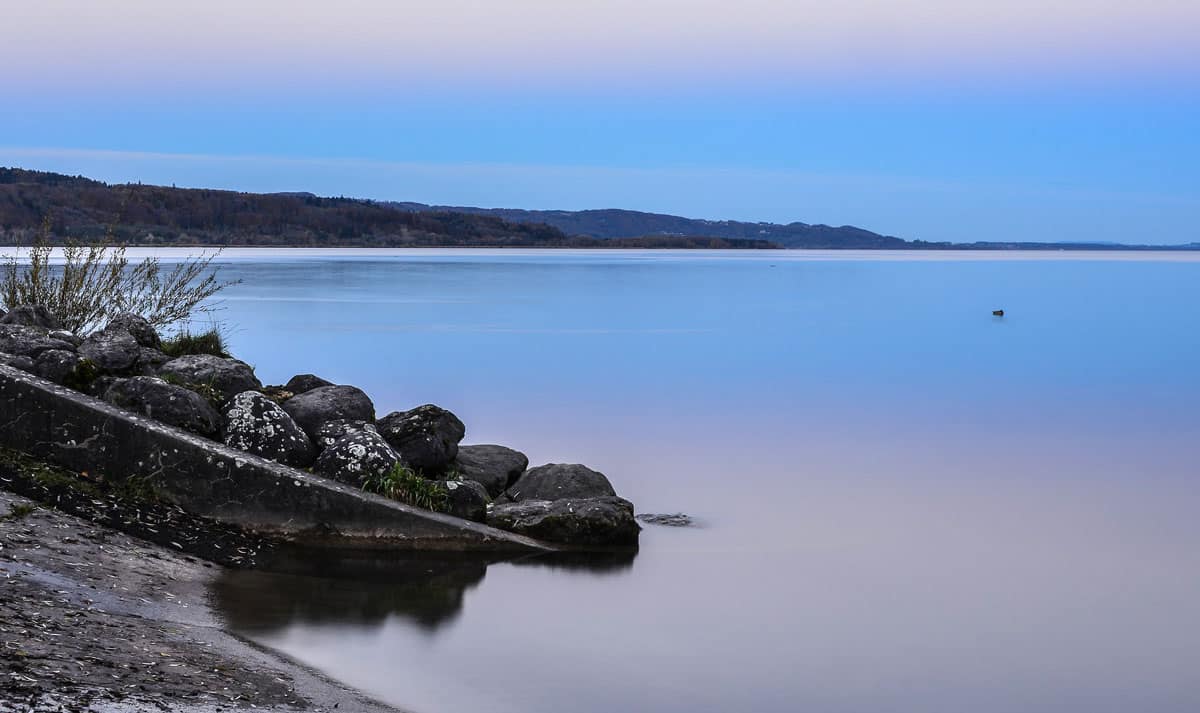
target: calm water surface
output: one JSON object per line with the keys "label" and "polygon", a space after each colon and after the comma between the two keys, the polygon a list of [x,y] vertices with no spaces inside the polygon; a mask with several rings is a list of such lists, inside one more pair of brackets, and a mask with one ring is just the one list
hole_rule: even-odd
{"label": "calm water surface", "polygon": [[287,563],[284,572],[228,574],[212,595],[234,628],[389,702],[420,712],[811,711],[819,713],[1200,711],[1200,265],[1195,255],[742,253],[451,251],[370,252],[244,251],[224,255],[228,275],[244,278],[226,302],[234,349],[272,383],[306,370],[368,390],[381,413],[433,401],[458,413],[468,425],[467,441],[511,444],[541,462],[582,462],[603,471],[643,512],[691,512],[703,525],[689,530],[646,526],[637,557],[585,562],[412,560],[391,562]]}

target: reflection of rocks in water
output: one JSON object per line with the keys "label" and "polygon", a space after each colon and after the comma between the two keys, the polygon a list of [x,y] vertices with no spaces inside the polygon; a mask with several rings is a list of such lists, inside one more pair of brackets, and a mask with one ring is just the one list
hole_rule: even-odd
{"label": "reflection of rocks in water", "polygon": [[264,632],[283,628],[292,623],[374,626],[393,615],[405,618],[431,631],[454,619],[461,610],[465,591],[484,579],[488,560],[459,554],[456,558],[416,556],[373,558],[355,557],[335,559],[309,552],[302,555],[282,558],[268,565],[269,571],[226,571],[212,584],[211,599],[232,629],[243,631]]}
{"label": "reflection of rocks in water", "polygon": [[563,552],[546,554],[510,561],[514,565],[594,573],[599,575],[614,574],[631,569],[638,551],[622,551],[598,552]]}

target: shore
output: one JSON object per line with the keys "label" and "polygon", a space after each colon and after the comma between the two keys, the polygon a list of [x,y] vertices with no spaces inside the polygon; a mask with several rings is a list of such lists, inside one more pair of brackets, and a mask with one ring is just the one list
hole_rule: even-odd
{"label": "shore", "polygon": [[218,616],[207,604],[207,588],[222,566],[47,507],[15,493],[0,490],[0,658],[5,672],[0,678],[0,713],[37,711],[206,713],[250,708],[269,711],[360,711],[364,713],[396,713],[396,709],[380,704],[283,656],[253,644],[224,629]]}

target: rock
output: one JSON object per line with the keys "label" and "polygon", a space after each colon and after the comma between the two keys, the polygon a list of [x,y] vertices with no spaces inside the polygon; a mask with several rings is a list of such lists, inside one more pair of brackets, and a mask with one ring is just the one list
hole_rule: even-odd
{"label": "rock", "polygon": [[69,331],[59,329],[61,330],[52,330],[47,334],[50,338],[69,343],[77,347],[82,343],[83,339],[77,335]]}
{"label": "rock", "polygon": [[457,455],[459,442],[465,436],[465,425],[452,413],[430,403],[405,412],[394,412],[378,420],[377,425],[379,432],[398,453],[408,466],[424,474],[442,473]]}
{"label": "rock", "polygon": [[215,437],[220,432],[220,416],[206,400],[192,391],[154,377],[140,376],[117,381],[110,386],[104,395],[104,400],[120,408],[142,414],[153,419],[209,437]]}
{"label": "rock", "polygon": [[122,377],[110,375],[99,375],[87,388],[86,393],[97,398],[103,399],[108,390],[117,383],[125,381],[129,377]]}
{"label": "rock", "polygon": [[120,329],[106,330],[91,335],[81,343],[78,349],[79,354],[93,363],[102,371],[112,373],[125,371],[134,366],[140,355],[141,347],[130,333]]}
{"label": "rock", "polygon": [[25,372],[33,373],[35,366],[34,360],[27,356],[11,354],[0,351],[0,363]]}
{"label": "rock", "polygon": [[139,351],[139,355],[135,366],[135,370],[140,372],[144,375],[155,375],[163,365],[172,360],[170,356],[156,349],[143,346]]}
{"label": "rock", "polygon": [[211,388],[219,402],[225,403],[235,395],[247,391],[260,389],[262,385],[249,365],[239,360],[204,354],[182,356],[167,362],[159,368],[159,376],[195,386],[206,386]]}
{"label": "rock", "polygon": [[225,424],[222,437],[226,445],[294,467],[305,467],[312,463],[316,455],[316,451],[306,434],[281,407],[257,391],[245,391],[234,396],[224,410]]}
{"label": "rock", "polygon": [[352,433],[365,430],[379,434],[373,422],[361,420],[338,419],[326,423],[318,428],[313,441],[318,450],[324,450],[342,438]]}
{"label": "rock", "polygon": [[447,496],[445,513],[458,517],[479,522],[485,522],[487,518],[487,504],[489,500],[488,494],[482,485],[476,482],[467,480],[437,481],[446,490]]}
{"label": "rock", "polygon": [[73,351],[61,350],[47,350],[38,355],[34,362],[33,373],[57,384],[66,385],[68,381],[72,381],[84,360]]}
{"label": "rock", "polygon": [[316,388],[293,397],[282,403],[282,407],[315,442],[317,432],[321,426],[328,422],[341,419],[375,421],[374,405],[366,394],[356,387],[343,385],[334,385]]}
{"label": "rock", "polygon": [[18,356],[24,356],[33,359],[43,351],[54,349],[75,350],[74,344],[50,336],[50,331],[44,328],[13,324],[0,324],[0,352]]}
{"label": "rock", "polygon": [[399,456],[377,432],[365,430],[350,433],[322,451],[313,466],[313,473],[361,488],[366,479],[386,474],[399,462]]}
{"label": "rock", "polygon": [[469,445],[459,447],[456,459],[450,466],[450,471],[456,471],[463,480],[473,481],[482,485],[490,497],[497,497],[519,478],[528,466],[528,457],[517,451],[500,445]]}
{"label": "rock", "polygon": [[41,305],[22,305],[14,308],[0,319],[0,324],[8,324],[43,328],[50,330],[62,330],[62,324],[47,308]]}
{"label": "rock", "polygon": [[527,500],[557,500],[565,498],[593,498],[616,495],[611,484],[603,474],[578,464],[548,464],[527,470],[507,491],[508,498],[515,502]]}
{"label": "rock", "polygon": [[488,516],[488,524],[515,533],[562,544],[596,546],[636,546],[640,527],[635,520],[633,504],[616,496],[580,499],[536,500],[494,505]]}
{"label": "rock", "polygon": [[154,327],[145,319],[139,315],[131,313],[123,313],[111,319],[106,327],[106,331],[118,329],[126,331],[133,336],[140,346],[155,349],[160,349],[162,344],[160,337]]}
{"label": "rock", "polygon": [[675,513],[673,514],[640,514],[636,516],[637,520],[650,524],[674,527],[686,527],[694,525],[695,521],[691,516],[681,513]]}
{"label": "rock", "polygon": [[335,384],[312,374],[300,374],[292,377],[283,387],[284,390],[297,394],[305,393],[319,387],[330,386]]}

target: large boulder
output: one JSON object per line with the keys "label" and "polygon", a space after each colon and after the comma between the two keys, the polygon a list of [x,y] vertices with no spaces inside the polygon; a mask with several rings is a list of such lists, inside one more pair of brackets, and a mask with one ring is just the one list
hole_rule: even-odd
{"label": "large boulder", "polygon": [[530,500],[546,500],[551,501],[567,498],[579,499],[615,496],[615,492],[611,484],[603,474],[579,464],[548,464],[527,470],[507,491],[507,498],[515,502]]}
{"label": "large boulder", "polygon": [[536,500],[494,505],[486,521],[494,527],[527,536],[567,545],[624,547],[637,545],[640,528],[635,519],[633,504],[615,496],[582,499]]}
{"label": "large boulder", "polygon": [[239,360],[204,354],[181,356],[160,366],[158,372],[161,377],[194,386],[204,386],[212,390],[219,401],[225,403],[235,395],[247,391],[260,389],[262,385],[249,365]]}
{"label": "large boulder", "polygon": [[105,329],[90,336],[82,342],[78,348],[79,354],[93,363],[102,371],[113,373],[127,371],[136,363],[140,355],[141,346],[130,333],[122,329]]}
{"label": "large boulder", "polygon": [[300,374],[294,376],[284,385],[283,389],[297,395],[310,391],[316,388],[335,385],[333,383],[312,374]]}
{"label": "large boulder", "polygon": [[497,497],[519,478],[528,466],[528,458],[523,454],[513,449],[497,445],[468,445],[459,447],[456,459],[450,466],[450,471],[456,471],[463,480],[476,482],[482,485],[490,497]]}
{"label": "large boulder", "polygon": [[162,366],[172,360],[172,357],[156,349],[142,346],[139,351],[139,356],[134,366],[134,370],[143,375],[155,375]]}
{"label": "large boulder", "polygon": [[317,430],[313,442],[318,450],[324,450],[351,433],[367,430],[377,434],[378,432],[373,422],[361,420],[337,419],[323,424]]}
{"label": "large boulder", "polygon": [[223,432],[223,441],[229,446],[295,467],[305,467],[312,463],[316,454],[315,449],[305,433],[281,407],[257,391],[245,391],[234,396],[224,409],[225,425]]}
{"label": "large boulder", "polygon": [[74,344],[51,336],[51,332],[45,328],[14,324],[0,324],[0,352],[32,359],[42,352],[47,350],[56,349],[72,351],[76,348]]}
{"label": "large boulder", "polygon": [[220,432],[220,416],[206,400],[192,391],[154,377],[140,376],[117,381],[110,386],[104,395],[104,400],[120,408],[139,413],[159,421],[191,431],[207,437],[214,437]]}
{"label": "large boulder", "polygon": [[9,324],[43,328],[50,330],[62,329],[62,323],[47,308],[41,305],[23,305],[14,308],[0,318],[0,324]]}
{"label": "large boulder", "polygon": [[438,482],[446,490],[446,513],[461,518],[478,522],[485,522],[487,517],[487,505],[489,498],[487,493],[481,484],[471,481],[448,480]]}
{"label": "large boulder", "polygon": [[57,384],[72,386],[85,386],[95,376],[94,367],[83,359],[75,352],[64,350],[48,350],[39,354],[34,361],[33,373]]}
{"label": "large boulder", "polygon": [[399,456],[377,432],[365,430],[350,433],[322,451],[313,465],[313,473],[359,487],[368,479],[386,474],[399,462]]}
{"label": "large boulder", "polygon": [[132,313],[123,313],[111,319],[106,327],[107,330],[124,330],[133,336],[140,346],[155,349],[161,349],[161,338],[149,321],[139,315]]}
{"label": "large boulder", "polygon": [[317,431],[326,423],[341,419],[367,421],[375,421],[374,405],[366,394],[356,387],[344,385],[330,385],[316,388],[293,397],[283,402],[282,407],[311,438],[316,440]]}
{"label": "large boulder", "polygon": [[408,466],[427,475],[444,472],[457,455],[459,442],[465,436],[465,426],[453,413],[432,404],[427,404],[405,412],[393,412],[378,420],[377,426],[380,433],[397,451]]}

